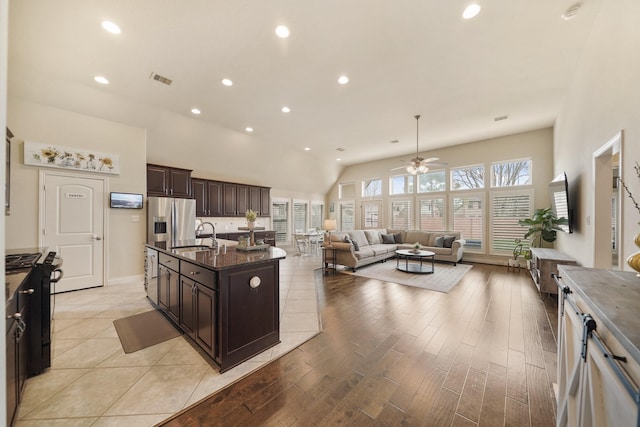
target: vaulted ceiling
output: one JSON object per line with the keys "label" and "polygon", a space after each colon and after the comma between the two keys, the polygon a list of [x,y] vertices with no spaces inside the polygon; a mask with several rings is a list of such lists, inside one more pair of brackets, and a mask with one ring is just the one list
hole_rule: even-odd
{"label": "vaulted ceiling", "polygon": [[[482,9],[474,19],[464,20],[461,15],[469,0],[322,0],[186,0],[10,0],[9,92],[20,86],[22,76],[40,74],[52,84],[85,85],[144,106],[154,106],[245,134],[247,126],[253,128],[252,136],[298,152],[308,148],[320,159],[345,165],[389,157],[414,154],[416,146],[415,114],[420,114],[420,151],[553,125],[601,0],[586,1],[572,20],[560,17],[575,2],[571,0],[476,0]],[[100,26],[105,19],[121,27],[121,35],[110,34]],[[287,25],[291,35],[283,40],[274,33],[277,25]],[[154,72],[173,81],[168,86],[152,78]],[[96,84],[94,76],[106,76],[109,85]],[[336,80],[345,74],[350,81],[343,85]],[[222,85],[222,78],[232,79],[233,86]],[[198,108],[202,114],[194,116],[191,108]],[[288,114],[281,111],[283,105],[291,108]]]}

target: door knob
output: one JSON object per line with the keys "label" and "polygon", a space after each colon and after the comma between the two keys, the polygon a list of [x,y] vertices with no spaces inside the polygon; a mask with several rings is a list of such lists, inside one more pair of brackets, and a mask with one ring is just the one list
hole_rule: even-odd
{"label": "door knob", "polygon": [[92,239],[98,241],[102,240],[102,238],[98,236],[95,233],[92,237]]}

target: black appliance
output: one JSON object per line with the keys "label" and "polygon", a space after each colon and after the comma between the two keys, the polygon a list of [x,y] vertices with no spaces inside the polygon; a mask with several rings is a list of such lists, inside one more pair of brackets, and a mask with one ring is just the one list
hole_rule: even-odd
{"label": "black appliance", "polygon": [[29,294],[29,306],[30,318],[27,333],[29,344],[27,368],[28,377],[42,373],[51,366],[51,330],[55,295],[51,291],[51,286],[60,280],[63,275],[62,268],[62,259],[52,251],[42,250],[38,252],[28,252],[24,251],[17,253],[8,252],[5,257],[5,268],[7,272],[32,269],[28,277],[29,287],[33,292]]}

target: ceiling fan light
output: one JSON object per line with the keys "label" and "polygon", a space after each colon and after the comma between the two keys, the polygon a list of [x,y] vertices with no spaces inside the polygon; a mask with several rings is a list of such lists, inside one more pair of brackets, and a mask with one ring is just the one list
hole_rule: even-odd
{"label": "ceiling fan light", "polygon": [[418,167],[418,173],[426,173],[428,171],[428,167],[426,165],[422,164]]}
{"label": "ceiling fan light", "polygon": [[412,165],[408,165],[406,168],[407,172],[413,175],[416,175],[417,171],[415,167]]}

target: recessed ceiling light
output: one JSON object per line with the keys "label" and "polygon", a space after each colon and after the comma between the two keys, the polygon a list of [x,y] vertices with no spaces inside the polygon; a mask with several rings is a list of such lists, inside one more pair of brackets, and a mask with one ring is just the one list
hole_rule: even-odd
{"label": "recessed ceiling light", "polygon": [[233,85],[233,81],[227,78],[225,78],[221,80],[221,83],[226,86],[231,86]]}
{"label": "recessed ceiling light", "polygon": [[285,113],[289,113],[291,111],[289,107],[285,106],[283,106],[281,110],[281,111]]}
{"label": "recessed ceiling light", "polygon": [[306,151],[310,151],[311,150],[310,147],[305,147],[304,150]]}
{"label": "recessed ceiling light", "polygon": [[110,21],[103,21],[101,24],[103,28],[104,29],[109,32],[113,34],[121,34],[121,30],[119,26],[116,24]]}
{"label": "recessed ceiling light", "polygon": [[289,28],[283,25],[280,25],[276,27],[275,32],[278,37],[283,38],[288,38],[290,34]]}
{"label": "recessed ceiling light", "polygon": [[347,76],[343,75],[344,76],[340,76],[338,80],[338,83],[343,85],[348,83],[349,82],[349,78]]}
{"label": "recessed ceiling light", "polygon": [[253,132],[254,129],[251,127],[247,127],[246,126],[245,131],[250,133]]}
{"label": "recessed ceiling light", "polygon": [[462,17],[465,19],[470,19],[474,17],[480,12],[481,8],[481,6],[475,3],[471,3],[473,4],[468,5],[463,12]]}
{"label": "recessed ceiling light", "polygon": [[94,79],[97,82],[104,85],[109,84],[109,83],[108,79],[102,76],[95,76]]}
{"label": "recessed ceiling light", "polygon": [[197,108],[193,108],[192,107],[191,112],[196,115],[200,115],[201,114],[201,110]]}
{"label": "recessed ceiling light", "polygon": [[581,6],[581,3],[576,3],[571,6],[561,15],[562,19],[567,20],[574,18],[577,14]]}

